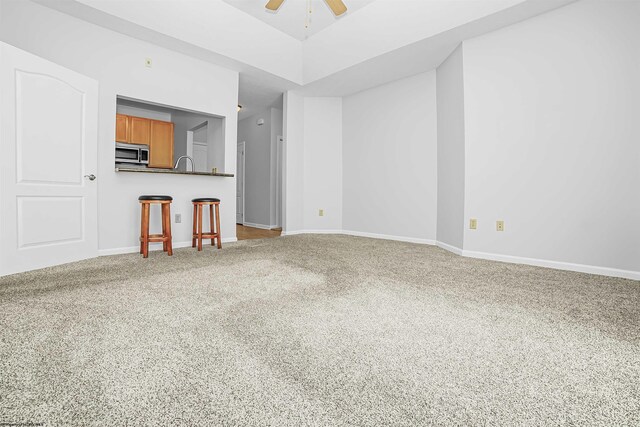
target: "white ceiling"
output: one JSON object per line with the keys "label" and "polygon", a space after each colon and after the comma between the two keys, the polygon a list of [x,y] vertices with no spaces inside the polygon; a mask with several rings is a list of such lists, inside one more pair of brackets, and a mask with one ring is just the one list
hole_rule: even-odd
{"label": "white ceiling", "polygon": [[[222,0],[226,3],[301,41],[321,31],[327,27],[355,13],[362,8],[376,0],[345,0],[345,4],[348,8],[347,12],[340,17],[336,17],[323,0],[285,0],[277,12],[272,12],[264,8],[268,0]],[[308,4],[312,13],[307,14]]]}
{"label": "white ceiling", "polygon": [[[279,102],[282,92],[296,90],[311,96],[344,96],[437,67],[461,41],[516,23],[577,0],[374,0],[332,23],[331,14],[321,0],[317,8],[330,14],[323,29],[307,39],[298,40],[238,7],[238,3],[251,2],[256,11],[263,11],[264,0],[32,0],[93,23],[239,72],[240,79],[239,102],[244,108],[241,118]],[[281,11],[306,3],[306,0],[286,0]],[[358,0],[344,0],[349,8]],[[289,18],[291,24],[297,19]]]}

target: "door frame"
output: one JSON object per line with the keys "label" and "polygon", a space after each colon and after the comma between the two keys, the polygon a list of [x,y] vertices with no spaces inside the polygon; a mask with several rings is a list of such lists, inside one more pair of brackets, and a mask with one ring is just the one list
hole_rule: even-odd
{"label": "door frame", "polygon": [[[245,196],[246,184],[245,178],[246,174],[246,141],[242,141],[237,143],[237,147],[236,154],[239,147],[242,146],[243,155],[242,156],[242,216],[242,225],[246,224],[245,223],[245,210],[246,212],[245,204],[246,194]],[[237,170],[237,161],[236,164],[236,192],[237,190],[237,181],[239,174]],[[237,214],[236,217],[236,224],[240,224],[237,221]]]}
{"label": "door frame", "polygon": [[284,210],[283,195],[284,187],[283,189],[284,175],[284,140],[283,136],[279,135],[276,138],[276,209],[276,226],[282,228],[283,226],[282,213]]}
{"label": "door frame", "polygon": [[186,152],[186,156],[193,157],[193,131],[188,129],[187,134]]}

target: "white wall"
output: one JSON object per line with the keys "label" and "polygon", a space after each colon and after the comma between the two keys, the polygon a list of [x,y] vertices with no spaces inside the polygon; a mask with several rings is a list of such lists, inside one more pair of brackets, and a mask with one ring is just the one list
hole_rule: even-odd
{"label": "white wall", "polygon": [[[81,3],[127,21],[212,52],[214,56],[222,65],[247,70],[250,74],[253,67],[296,83],[302,83],[302,47],[301,42],[231,5],[219,0],[175,1],[124,1],[102,0],[75,0]],[[133,28],[126,22],[118,22],[118,27],[144,37],[154,37],[147,31]],[[100,19],[98,13],[94,19]],[[303,17],[299,19],[302,26]]]}
{"label": "white wall", "polygon": [[[285,174],[284,179],[285,190],[284,234],[294,234],[308,232],[341,232],[342,225],[342,98],[326,97],[304,97],[290,90],[284,97]],[[324,210],[324,216],[319,216],[319,209]]]}
{"label": "white wall", "polygon": [[[173,224],[174,244],[191,242],[191,198],[198,196],[214,196],[222,199],[221,214],[223,239],[235,239],[235,182],[234,178],[115,173],[114,168],[114,148],[116,95],[227,117],[225,124],[225,160],[228,172],[235,172],[237,117],[238,73],[116,33],[27,1],[3,0],[0,22],[0,40],[8,43],[98,80],[100,87],[99,113],[98,170],[99,246],[102,254],[138,248],[140,216],[137,198],[142,193],[169,194],[173,196],[172,213],[183,213],[182,224]],[[153,68],[145,67],[144,61],[149,56],[153,61]],[[151,222],[159,227],[160,223],[155,212]]]}
{"label": "white wall", "polygon": [[[303,80],[305,84],[312,82],[399,48],[431,38],[447,38],[447,31],[461,27],[470,22],[477,21],[489,15],[502,11],[505,17],[505,9],[514,8],[526,0],[441,0],[415,1],[379,0],[373,2],[352,15],[348,13],[337,24],[331,25],[312,37],[305,40],[303,46]],[[388,62],[371,74],[386,72],[388,67],[398,66],[392,62]],[[414,62],[418,62],[429,56],[433,52],[425,51],[424,58],[414,58]],[[370,76],[361,76],[364,80]]]}
{"label": "white wall", "polygon": [[[304,101],[304,163],[303,180],[304,184],[303,203],[303,226],[305,230],[342,230],[342,98],[326,98],[306,97]],[[324,209],[324,216],[319,216],[319,209]]]}
{"label": "white wall", "polygon": [[293,91],[289,91],[284,94],[283,104],[284,112],[284,144],[285,148],[284,199],[285,208],[283,214],[283,223],[282,230],[286,233],[290,233],[304,229],[302,214],[302,209],[304,189],[303,175],[304,167],[304,97]]}
{"label": "white wall", "polygon": [[[210,172],[213,168],[217,168],[219,172],[223,172],[228,173],[229,170],[235,170],[237,164],[235,159],[237,156],[237,150],[234,148],[234,164],[226,163],[227,156],[226,151],[226,142],[225,133],[227,122],[227,118],[209,118],[207,130],[208,138],[208,169]],[[237,116],[234,116],[233,122],[237,124]]]}
{"label": "white wall", "polygon": [[198,142],[204,144],[206,144],[208,140],[208,125],[205,125],[193,131],[193,140],[194,142]]}
{"label": "white wall", "polygon": [[[640,3],[631,1],[581,1],[510,27],[464,42],[464,69],[466,136],[466,217],[478,217],[478,231],[466,230],[465,251],[514,256],[640,272],[640,128],[637,124],[640,114]],[[505,232],[495,232],[495,222],[498,218],[505,221]]]}
{"label": "white wall", "polygon": [[464,201],[465,197],[464,188],[465,168],[464,109],[463,64],[463,52],[461,44],[437,69],[437,159],[438,166],[437,183],[437,241],[448,246],[454,250],[462,250],[464,235]]}
{"label": "white wall", "polygon": [[345,98],[343,108],[343,177],[343,228],[348,231],[395,236],[411,240],[433,242],[436,238],[437,204],[437,134],[436,111],[436,72],[432,71],[374,88]]}
{"label": "white wall", "polygon": [[128,115],[136,117],[141,117],[154,120],[164,121],[171,122],[172,118],[172,114],[168,112],[152,111],[154,110],[140,108],[126,105],[117,105],[116,110],[118,114]]}

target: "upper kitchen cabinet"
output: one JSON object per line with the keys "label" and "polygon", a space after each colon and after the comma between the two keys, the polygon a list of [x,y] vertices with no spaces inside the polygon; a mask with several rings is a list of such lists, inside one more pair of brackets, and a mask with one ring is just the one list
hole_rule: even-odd
{"label": "upper kitchen cabinet", "polygon": [[173,169],[174,139],[174,124],[170,122],[151,120],[150,127],[150,145],[149,152],[150,156],[149,161],[149,167],[154,168],[164,168]]}
{"label": "upper kitchen cabinet", "polygon": [[121,142],[125,143],[129,142],[129,117],[125,115],[116,114],[116,134],[115,138],[116,142]]}
{"label": "upper kitchen cabinet", "polygon": [[151,132],[151,120],[146,118],[117,114],[116,117],[116,142],[149,145]]}
{"label": "upper kitchen cabinet", "polygon": [[150,141],[151,131],[151,126],[152,120],[144,118],[138,117],[129,116],[129,142],[133,144],[140,144],[149,145]]}

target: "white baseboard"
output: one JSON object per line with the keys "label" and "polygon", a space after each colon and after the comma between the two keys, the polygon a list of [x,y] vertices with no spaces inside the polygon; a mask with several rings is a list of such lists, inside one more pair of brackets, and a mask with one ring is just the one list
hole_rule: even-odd
{"label": "white baseboard", "polygon": [[364,237],[378,239],[406,242],[419,244],[434,245],[436,244],[436,241],[431,239],[413,238],[411,237],[399,236],[382,234],[365,232],[344,230],[343,229],[342,234],[359,237]]}
{"label": "white baseboard", "polygon": [[268,230],[272,229],[272,227],[268,225],[245,222],[244,221],[243,225],[249,227],[255,228]]}
{"label": "white baseboard", "polygon": [[288,236],[306,234],[345,234],[340,230],[298,230],[294,231],[284,231],[280,234],[283,236]]}
{"label": "white baseboard", "polygon": [[458,255],[462,256],[463,254],[463,250],[459,248],[445,243],[437,240],[436,245],[439,247],[455,254]]}
{"label": "white baseboard", "polygon": [[436,245],[434,240],[391,235],[354,231],[332,229],[334,230],[306,230],[284,231],[282,232],[282,236],[288,236],[306,234],[332,234],[347,235],[351,236],[373,238],[378,239],[399,241],[419,244]]}
{"label": "white baseboard", "polygon": [[466,257],[490,260],[518,264],[522,264],[548,268],[592,274],[636,280],[640,280],[640,272],[588,265],[563,262],[514,256],[473,251],[463,250],[462,255]]}
{"label": "white baseboard", "polygon": [[[132,247],[127,247],[107,249],[100,249],[98,252],[98,256],[105,256],[123,254],[134,253],[138,253],[140,249],[139,246],[130,246]],[[172,246],[175,249],[187,247],[191,247],[192,243],[190,240],[186,242],[173,242]],[[149,248],[150,251],[155,251],[162,250],[162,243],[150,243]],[[237,242],[237,237],[231,238],[223,238],[221,243],[230,243]]]}
{"label": "white baseboard", "polygon": [[464,250],[454,246],[438,241],[427,239],[422,239],[372,233],[343,230],[299,230],[295,231],[283,231],[282,236],[288,236],[306,234],[338,234],[362,237],[390,240],[421,244],[435,245],[460,256],[504,262],[536,266],[561,270],[572,271],[591,274],[623,278],[633,280],[640,280],[640,272],[627,270],[555,261],[497,254]]}

